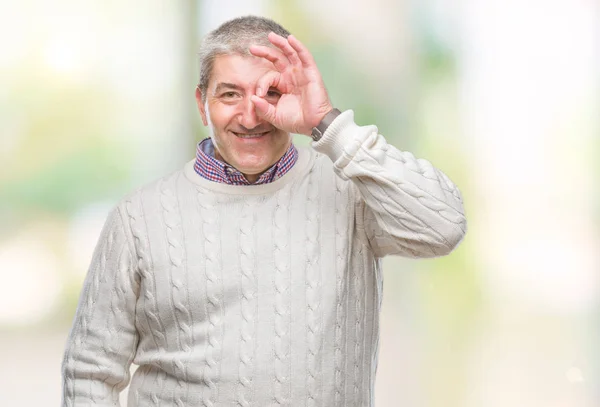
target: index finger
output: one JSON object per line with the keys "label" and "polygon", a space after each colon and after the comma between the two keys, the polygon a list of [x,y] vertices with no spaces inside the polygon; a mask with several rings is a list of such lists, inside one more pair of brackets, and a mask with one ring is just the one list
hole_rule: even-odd
{"label": "index finger", "polygon": [[297,53],[293,47],[292,48],[287,39],[271,31],[268,36],[269,41],[274,45],[278,47],[287,57],[291,63],[295,65],[301,62]]}
{"label": "index finger", "polygon": [[297,53],[304,67],[312,67],[316,65],[313,57],[309,50],[293,35],[289,35],[287,39],[289,43],[292,47]]}
{"label": "index finger", "polygon": [[265,46],[259,45],[252,45],[248,48],[252,55],[266,59],[273,63],[277,70],[282,71],[286,69],[289,63],[289,61],[281,51],[277,49]]}

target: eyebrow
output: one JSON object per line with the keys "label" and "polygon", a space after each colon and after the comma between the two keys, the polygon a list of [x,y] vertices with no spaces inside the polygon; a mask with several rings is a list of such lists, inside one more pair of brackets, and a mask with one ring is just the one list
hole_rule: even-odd
{"label": "eyebrow", "polygon": [[215,93],[219,93],[220,92],[224,89],[231,89],[240,91],[244,90],[241,87],[235,84],[223,82],[222,82],[218,84],[217,85],[215,89]]}

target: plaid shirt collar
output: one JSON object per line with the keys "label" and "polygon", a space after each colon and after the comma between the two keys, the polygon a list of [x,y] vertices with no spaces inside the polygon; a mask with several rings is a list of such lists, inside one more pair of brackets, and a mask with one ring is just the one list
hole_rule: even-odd
{"label": "plaid shirt collar", "polygon": [[210,138],[207,138],[198,143],[196,151],[196,160],[194,166],[195,171],[202,177],[211,181],[233,185],[258,185],[272,182],[281,177],[291,169],[298,159],[298,152],[295,146],[291,144],[287,151],[277,162],[261,175],[257,181],[251,184],[244,176],[241,172],[228,164],[215,158],[214,155],[214,146]]}

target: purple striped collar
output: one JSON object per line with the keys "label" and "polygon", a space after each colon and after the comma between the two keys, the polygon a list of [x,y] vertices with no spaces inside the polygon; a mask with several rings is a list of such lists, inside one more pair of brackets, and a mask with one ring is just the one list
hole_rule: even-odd
{"label": "purple striped collar", "polygon": [[194,166],[196,173],[206,179],[211,181],[233,185],[259,185],[272,182],[281,177],[291,169],[298,159],[298,151],[292,143],[287,151],[277,162],[261,175],[257,181],[251,184],[240,171],[228,164],[215,158],[214,153],[214,147],[211,138],[207,138],[198,143],[196,151],[196,160]]}

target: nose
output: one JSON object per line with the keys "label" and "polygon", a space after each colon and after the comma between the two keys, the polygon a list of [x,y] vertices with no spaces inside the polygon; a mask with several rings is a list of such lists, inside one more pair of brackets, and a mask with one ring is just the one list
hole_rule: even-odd
{"label": "nose", "polygon": [[241,107],[240,118],[240,124],[247,129],[252,129],[256,127],[264,121],[259,118],[256,112],[255,107],[250,98],[248,97],[244,99]]}

